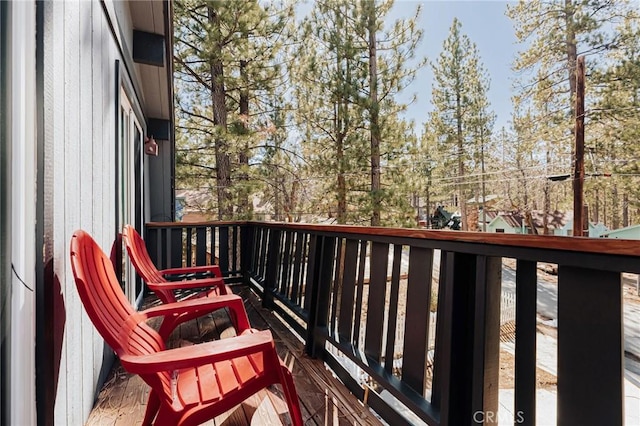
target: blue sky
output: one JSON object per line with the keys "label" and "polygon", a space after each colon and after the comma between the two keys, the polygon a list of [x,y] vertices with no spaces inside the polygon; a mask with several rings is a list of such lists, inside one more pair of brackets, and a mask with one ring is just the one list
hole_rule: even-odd
{"label": "blue sky", "polygon": [[[423,39],[417,56],[425,56],[431,61],[435,61],[442,49],[443,42],[448,35],[454,16],[462,23],[462,31],[476,44],[484,66],[489,72],[491,83],[489,98],[492,108],[498,114],[494,129],[496,133],[502,126],[506,127],[510,119],[512,107],[510,98],[511,94],[513,74],[510,67],[519,50],[511,21],[505,15],[507,2],[484,0],[480,1],[436,0],[417,1],[407,0],[397,0],[388,17],[390,22],[403,17],[407,18],[413,15],[418,4],[422,4],[422,11],[418,25],[424,32]],[[419,73],[415,81],[402,94],[400,100],[407,102],[415,92],[418,98],[416,102],[409,106],[406,117],[415,121],[418,134],[422,132],[422,125],[426,120],[427,114],[431,109],[431,82],[433,77],[430,66],[426,66]]]}

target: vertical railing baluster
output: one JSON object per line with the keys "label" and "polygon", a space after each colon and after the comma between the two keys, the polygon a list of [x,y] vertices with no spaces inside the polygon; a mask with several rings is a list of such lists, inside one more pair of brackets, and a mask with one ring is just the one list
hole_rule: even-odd
{"label": "vertical railing baluster", "polygon": [[291,252],[290,248],[292,243],[292,231],[288,230],[283,232],[283,249],[281,250],[282,254],[281,260],[282,264],[281,276],[279,278],[279,290],[282,295],[286,297],[290,296],[289,295],[289,279],[291,263]]}
{"label": "vertical railing baluster", "polygon": [[526,261],[518,259],[516,266],[516,320],[515,343],[515,391],[514,420],[518,420],[520,425],[531,426],[536,425],[536,337],[537,315],[537,277],[536,262]]}
{"label": "vertical railing baluster", "polygon": [[475,272],[475,281],[473,335],[472,340],[465,343],[472,343],[472,381],[466,384],[471,387],[471,405],[469,415],[473,424],[498,424],[499,371],[500,337],[500,312],[502,263],[501,258],[482,256],[477,256]]}
{"label": "vertical railing baluster", "polygon": [[352,239],[347,239],[345,247],[344,269],[342,287],[342,296],[340,299],[340,309],[338,327],[338,332],[340,341],[344,341],[352,344],[352,331],[354,327],[353,315],[354,309],[355,286],[357,262],[358,242]]}
{"label": "vertical railing baluster", "polygon": [[296,304],[300,304],[299,298],[301,282],[302,282],[301,276],[302,264],[304,261],[304,256],[302,251],[303,247],[304,234],[297,231],[296,232],[294,255],[293,260],[294,265],[293,269],[291,291],[291,301]]}
{"label": "vertical railing baluster", "polygon": [[317,357],[321,355],[324,350],[327,334],[327,325],[331,284],[333,272],[336,239],[333,237],[315,237],[315,244],[316,246],[314,250],[316,258],[313,266],[311,283],[309,320],[307,327],[306,352],[312,357]]}
{"label": "vertical railing baluster", "polygon": [[227,275],[229,270],[229,230],[228,225],[222,225],[219,229],[219,264],[223,274]]}
{"label": "vertical railing baluster", "polygon": [[621,279],[620,273],[559,265],[558,270],[558,343],[557,372],[558,408],[557,417],[559,425],[622,425],[624,421],[624,349],[622,296]]}
{"label": "vertical railing baluster", "polygon": [[439,336],[440,347],[436,347],[436,351],[443,351],[438,359],[442,366],[437,365],[441,390],[441,424],[446,425],[457,425],[470,424],[472,420],[471,405],[471,393],[473,353],[473,332],[470,326],[475,321],[474,308],[474,288],[476,263],[475,256],[461,253],[443,252],[442,256],[446,256],[446,268],[445,281],[441,284],[440,291],[444,291],[444,304],[438,313],[438,334],[444,331],[444,336]]}
{"label": "vertical railing baluster", "polygon": [[183,244],[183,228],[170,228],[170,242],[169,247],[170,251],[169,262],[169,267],[174,268],[183,266],[182,262]]}
{"label": "vertical railing baluster", "polygon": [[240,243],[239,238],[239,226],[235,225],[232,225],[232,235],[233,241],[232,250],[231,269],[235,275],[238,273],[238,251]]}
{"label": "vertical railing baluster", "polygon": [[[300,282],[300,287],[298,291],[297,300],[298,305],[306,307],[307,303],[306,295],[307,293],[307,283],[306,279],[310,256],[309,255],[310,246],[309,242],[310,238],[310,233],[302,233],[301,235],[303,240],[302,245],[301,259]],[[308,309],[305,310],[308,312]]]}
{"label": "vertical railing baluster", "polygon": [[314,234],[310,234],[308,239],[307,266],[305,277],[304,305],[304,309],[308,312],[311,311],[312,292],[314,291],[314,283],[316,279],[314,275],[316,271],[316,265],[320,256],[320,248],[318,240],[320,237]]}
{"label": "vertical railing baluster", "polygon": [[160,247],[161,251],[159,259],[157,266],[160,269],[165,269],[169,267],[169,260],[168,262],[170,250],[169,244],[170,242],[170,229],[165,228],[161,230],[161,243]]}
{"label": "vertical railing baluster", "polygon": [[201,265],[206,265],[207,246],[206,241],[206,227],[196,227],[196,265],[200,266]]}
{"label": "vertical railing baluster", "polygon": [[192,266],[192,232],[193,228],[191,227],[187,227],[186,230],[186,266],[188,267]]}
{"label": "vertical railing baluster", "polygon": [[268,239],[269,233],[269,228],[262,228],[261,233],[260,259],[259,271],[259,275],[264,281],[266,276],[267,260],[267,246],[269,238]]}
{"label": "vertical railing baluster", "polygon": [[240,252],[240,270],[243,276],[243,282],[246,286],[250,284],[250,276],[253,271],[254,251],[255,244],[254,239],[254,225],[242,225],[241,229]]}
{"label": "vertical railing baluster", "polygon": [[159,260],[161,256],[161,247],[163,243],[160,238],[161,230],[157,228],[148,228],[145,237],[146,247],[152,261],[156,265],[160,264]]}
{"label": "vertical railing baluster", "polygon": [[395,349],[395,342],[397,323],[399,292],[402,255],[402,245],[394,245],[394,251],[392,269],[390,294],[389,303],[388,324],[386,340],[385,357],[384,369],[390,374],[393,372],[393,368]]}
{"label": "vertical railing baluster", "polygon": [[407,289],[402,372],[402,380],[410,386],[417,392],[424,395],[428,362],[428,337],[430,317],[431,292],[432,282],[432,266],[433,250],[424,248],[411,247],[409,257],[409,271]]}
{"label": "vertical railing baluster", "polygon": [[367,306],[367,314],[365,340],[365,354],[377,362],[381,361],[382,340],[383,335],[386,288],[386,283],[388,263],[389,245],[385,243],[373,242],[372,247],[370,261],[370,271],[369,290]]}
{"label": "vertical railing baluster", "polygon": [[281,231],[277,229],[270,229],[268,240],[269,240],[267,256],[266,275],[264,283],[264,291],[262,305],[268,309],[273,309],[274,304],[273,299],[274,299],[273,294],[277,287],[277,279],[279,271],[279,265],[281,238]]}
{"label": "vertical railing baluster", "polygon": [[353,339],[353,344],[359,347],[360,343],[361,324],[362,306],[364,287],[364,281],[368,241],[364,240],[360,240],[360,247],[358,267],[358,273],[356,297],[354,326]]}
{"label": "vertical railing baluster", "polygon": [[329,324],[330,329],[329,331],[332,336],[337,326],[337,319],[339,312],[339,306],[338,302],[340,294],[342,291],[342,277],[344,265],[343,248],[343,239],[338,237],[335,258],[335,268],[333,282],[334,284],[331,289],[332,300],[330,306],[331,316]]}
{"label": "vertical railing baluster", "polygon": [[438,286],[437,311],[433,374],[431,402],[436,409],[442,408],[442,395],[448,392],[449,387],[448,372],[450,368],[450,337],[449,332],[451,317],[450,309],[451,285],[447,286],[447,281],[452,279],[453,272],[447,259],[453,255],[448,252],[440,251]]}

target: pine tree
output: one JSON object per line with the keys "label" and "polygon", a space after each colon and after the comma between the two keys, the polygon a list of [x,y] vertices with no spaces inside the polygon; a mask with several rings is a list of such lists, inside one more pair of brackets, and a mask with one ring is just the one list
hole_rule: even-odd
{"label": "pine tree", "polygon": [[[287,21],[292,15],[293,9],[289,6],[269,8],[254,0],[226,2],[207,2],[200,0],[182,0],[175,3],[175,40],[177,127],[178,154],[177,159],[177,179],[190,178],[192,185],[214,187],[217,201],[218,219],[251,216],[249,165],[252,147],[261,134],[260,130],[263,98],[273,87],[281,82],[279,67],[274,62],[282,44],[281,38]],[[214,171],[216,180],[211,179]]]}
{"label": "pine tree", "polygon": [[[574,110],[576,86],[575,67],[578,55],[586,55],[589,70],[595,70],[603,66],[607,54],[624,40],[624,35],[615,28],[626,19],[636,15],[628,1],[590,0],[565,0],[561,1],[521,0],[516,5],[508,6],[507,14],[514,22],[517,39],[526,46],[512,66],[521,76],[517,89],[516,103],[531,108],[530,121],[525,126],[538,128],[539,132],[531,137],[540,142],[544,142],[543,148],[548,160],[565,173],[572,170],[575,114]],[[554,184],[546,185],[544,206],[546,211],[554,197],[563,205],[568,197],[567,184]],[[591,132],[598,129],[598,122],[588,115],[592,108],[594,97],[589,95],[589,81],[587,81],[587,147],[603,143]]]}
{"label": "pine tree", "polygon": [[[407,63],[415,57],[416,49],[422,37],[422,31],[415,26],[421,12],[419,6],[412,18],[396,20],[388,29],[384,29],[384,21],[394,2],[390,1],[361,0],[362,25],[356,28],[364,40],[368,56],[368,80],[363,85],[364,93],[361,97],[365,102],[364,106],[368,113],[370,140],[371,174],[371,226],[381,225],[381,211],[390,193],[384,190],[384,186],[389,187],[389,182],[382,184],[382,162],[385,157],[381,153],[404,149],[403,144],[396,139],[383,140],[385,120],[381,120],[381,110],[385,112],[384,116],[393,116],[406,106],[396,104],[393,96],[402,91],[414,80],[417,69],[423,66],[424,61],[419,61],[414,67]],[[392,126],[396,124],[390,124],[394,121],[389,119],[385,122]]]}
{"label": "pine tree", "polygon": [[489,83],[488,77],[481,64],[475,44],[461,32],[461,24],[455,17],[449,35],[443,44],[443,49],[436,63],[432,64],[434,79],[432,94],[434,110],[429,117],[428,131],[437,141],[443,163],[442,166],[446,172],[441,179],[450,179],[455,183],[456,203],[461,212],[462,229],[468,230],[466,205],[466,201],[470,194],[470,185],[465,182],[467,173],[472,174],[475,170],[479,151],[484,151],[484,145],[491,137],[493,114],[489,109],[487,94]]}

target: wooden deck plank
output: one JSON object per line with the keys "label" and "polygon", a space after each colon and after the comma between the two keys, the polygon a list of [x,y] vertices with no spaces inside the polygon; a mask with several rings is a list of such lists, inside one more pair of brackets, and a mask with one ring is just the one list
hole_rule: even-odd
{"label": "wooden deck plank", "polygon": [[[335,423],[331,418],[327,418],[327,414],[337,410],[339,419],[344,419],[347,424],[378,425],[382,423],[327,370],[322,361],[310,358],[304,354],[304,344],[293,335],[288,327],[284,324],[271,312],[263,308],[255,295],[248,288],[243,288],[239,294],[243,297],[252,326],[259,328],[268,328],[272,331],[277,347],[280,342],[286,347],[286,355],[281,357],[287,366],[292,372],[297,391],[303,408],[303,421],[314,420],[318,425],[331,424],[342,424],[341,420]],[[304,415],[304,408],[314,415],[312,419]]]}
{"label": "wooden deck plank", "polygon": [[[263,309],[257,296],[246,287],[234,288],[243,298],[252,326],[258,329],[271,329],[277,350],[285,365],[292,371],[301,406],[302,415],[305,425],[380,425],[378,419],[365,407],[327,370],[322,361],[309,358],[304,353],[304,345],[290,330],[269,311]],[[114,369],[102,390],[86,425],[92,426],[141,424],[144,414],[149,388],[139,377],[130,375],[116,362]],[[291,422],[280,386],[273,386],[259,392],[231,410],[204,424],[210,426],[263,425],[287,425]],[[172,347],[236,335],[226,310],[219,311],[182,325],[170,336],[168,346]],[[157,329],[160,324],[156,321],[149,324]]]}

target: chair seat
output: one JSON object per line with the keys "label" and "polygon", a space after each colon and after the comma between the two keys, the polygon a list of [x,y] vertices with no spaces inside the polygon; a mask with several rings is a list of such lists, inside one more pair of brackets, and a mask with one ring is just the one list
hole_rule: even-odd
{"label": "chair seat", "polygon": [[245,356],[193,368],[180,370],[176,376],[177,383],[174,404],[184,407],[214,403],[224,398],[231,393],[240,391],[244,388],[253,387],[254,382],[264,377],[265,372],[262,354],[251,356]]}

